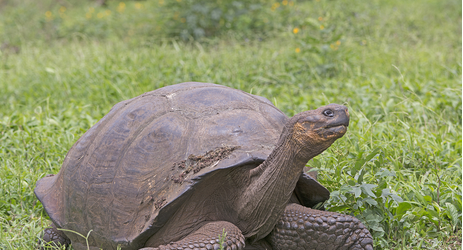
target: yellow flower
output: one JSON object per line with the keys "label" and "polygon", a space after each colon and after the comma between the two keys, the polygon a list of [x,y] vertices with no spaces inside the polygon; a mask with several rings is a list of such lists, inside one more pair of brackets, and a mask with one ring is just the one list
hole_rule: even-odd
{"label": "yellow flower", "polygon": [[177,2],[181,2],[183,0],[177,0]]}
{"label": "yellow flower", "polygon": [[105,13],[108,17],[111,13],[111,11],[110,10],[106,10]]}
{"label": "yellow flower", "polygon": [[66,7],[62,6],[61,6],[59,10],[62,14],[63,13],[66,11]]}
{"label": "yellow flower", "polygon": [[293,33],[296,34],[299,32],[299,27],[298,29],[297,27],[293,29]]}
{"label": "yellow flower", "polygon": [[126,6],[124,2],[120,2],[117,8],[117,11],[121,13],[124,12]]}
{"label": "yellow flower", "polygon": [[53,15],[51,11],[46,11],[45,15],[47,20],[49,20],[47,21],[53,20]]}
{"label": "yellow flower", "polygon": [[164,4],[164,0],[160,0],[158,1],[160,5],[163,5]]}
{"label": "yellow flower", "polygon": [[88,12],[91,14],[96,10],[92,7],[90,7]]}
{"label": "yellow flower", "polygon": [[336,40],[336,45],[339,46],[341,45],[341,41],[339,39],[337,42]]}
{"label": "yellow flower", "polygon": [[273,12],[274,11],[278,8],[279,8],[280,4],[277,2],[273,4],[271,8]]}
{"label": "yellow flower", "polygon": [[338,49],[338,45],[337,47],[336,44],[331,44],[330,47],[331,49],[336,50]]}
{"label": "yellow flower", "polygon": [[138,9],[141,9],[142,8],[142,4],[140,3],[135,3],[135,7]]}
{"label": "yellow flower", "polygon": [[87,19],[91,19],[92,15],[89,11],[87,14],[86,12],[86,17]]}
{"label": "yellow flower", "polygon": [[101,19],[102,18],[104,17],[104,13],[102,12],[101,12],[97,14],[97,17]]}
{"label": "yellow flower", "polygon": [[293,6],[294,4],[294,2],[293,1],[289,1],[289,6]]}
{"label": "yellow flower", "polygon": [[320,16],[318,19],[319,21],[323,21],[323,17]]}
{"label": "yellow flower", "polygon": [[283,0],[282,3],[285,7],[288,3],[288,0]]}
{"label": "yellow flower", "polygon": [[296,48],[295,51],[297,53],[298,53],[302,50],[300,48]]}
{"label": "yellow flower", "polygon": [[325,27],[322,25],[320,25],[320,30],[323,30]]}

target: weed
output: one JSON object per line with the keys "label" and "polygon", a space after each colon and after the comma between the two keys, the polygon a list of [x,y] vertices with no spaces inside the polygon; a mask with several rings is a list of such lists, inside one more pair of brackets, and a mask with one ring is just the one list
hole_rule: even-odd
{"label": "weed", "polygon": [[219,235],[219,242],[220,248],[218,249],[223,250],[224,250],[226,245],[226,240],[227,232],[225,232],[225,228],[223,228],[223,231],[221,235]]}

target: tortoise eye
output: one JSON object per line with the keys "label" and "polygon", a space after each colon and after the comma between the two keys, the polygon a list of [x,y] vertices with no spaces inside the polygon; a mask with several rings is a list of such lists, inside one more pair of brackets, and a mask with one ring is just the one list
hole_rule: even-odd
{"label": "tortoise eye", "polygon": [[333,117],[334,116],[334,112],[332,110],[328,109],[323,111],[323,115],[330,117]]}

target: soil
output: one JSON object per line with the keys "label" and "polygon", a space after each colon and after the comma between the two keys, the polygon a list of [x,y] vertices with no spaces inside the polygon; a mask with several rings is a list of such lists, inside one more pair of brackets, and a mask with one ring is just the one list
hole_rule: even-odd
{"label": "soil", "polygon": [[163,197],[159,199],[155,202],[155,204],[154,205],[156,209],[160,209],[161,208],[165,205],[166,201],[166,199],[167,198]]}
{"label": "soil", "polygon": [[177,169],[184,169],[180,174],[176,176],[172,176],[171,179],[174,183],[182,183],[185,179],[191,172],[198,173],[202,169],[211,165],[229,156],[232,152],[241,147],[237,146],[227,146],[223,147],[219,147],[213,150],[208,151],[202,155],[195,155],[191,154],[187,159],[173,164],[173,170]]}

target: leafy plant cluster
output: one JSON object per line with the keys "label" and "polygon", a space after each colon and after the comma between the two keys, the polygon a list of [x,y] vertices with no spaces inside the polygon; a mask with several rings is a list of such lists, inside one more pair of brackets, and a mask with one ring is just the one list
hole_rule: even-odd
{"label": "leafy plant cluster", "polygon": [[[195,1],[191,0],[155,1],[107,1],[106,5],[100,6],[79,1],[58,2],[49,0],[39,2],[33,1],[26,2],[23,6],[11,4],[6,6],[4,11],[8,11],[9,15],[0,18],[5,25],[0,27],[0,33],[7,34],[7,43],[18,44],[30,39],[64,39],[69,40],[80,39],[122,39],[126,40],[143,38],[147,42],[159,41],[165,38],[183,40],[195,40],[206,37],[216,37],[233,32],[241,37],[250,38],[263,37],[280,32],[300,18],[296,16],[297,4],[292,0],[285,0],[278,2],[263,0],[254,1],[248,0],[227,1],[223,0],[219,1],[205,0]],[[17,25],[21,29],[14,29],[11,25]]]}
{"label": "leafy plant cluster", "polygon": [[292,30],[294,38],[297,42],[295,50],[296,53],[295,60],[299,60],[303,64],[309,69],[318,75],[321,75],[325,77],[331,77],[336,74],[338,62],[343,60],[346,58],[345,53],[341,52],[343,50],[342,46],[343,34],[338,26],[327,21],[329,18],[329,13],[325,11],[325,15],[321,15],[316,19],[312,15],[302,19]]}
{"label": "leafy plant cluster", "polygon": [[292,1],[284,0],[280,3],[266,0],[253,1],[249,0],[223,1],[203,0],[196,1],[192,0],[181,0],[177,1],[168,1],[165,5],[161,7],[161,11],[165,14],[165,25],[167,28],[167,34],[173,37],[179,37],[185,40],[217,36],[230,31],[237,32],[242,36],[253,37],[257,34],[263,35],[270,32],[274,32],[276,27],[282,27],[288,23],[293,12],[295,3]]}
{"label": "leafy plant cluster", "polygon": [[[345,156],[355,159],[355,165],[347,167],[341,164],[331,171],[330,176],[335,176],[330,180],[323,181],[330,185],[339,182],[343,183],[339,188],[331,193],[331,198],[328,203],[328,210],[355,214],[365,222],[380,246],[385,247],[389,244],[383,239],[388,238],[394,239],[396,246],[405,247],[410,240],[415,245],[420,245],[429,249],[435,247],[436,242],[414,242],[417,238],[421,239],[425,237],[440,239],[444,238],[450,232],[456,232],[461,226],[462,212],[461,205],[461,186],[453,184],[447,180],[442,182],[437,171],[430,170],[421,177],[412,171],[397,171],[389,170],[387,166],[391,165],[386,154],[379,147],[371,151],[366,155],[361,151],[356,155],[352,152]],[[446,172],[445,174],[461,174],[461,169],[457,166],[452,168],[456,173]],[[418,187],[411,185],[415,183],[420,183]],[[399,190],[403,195],[399,196],[398,192],[393,190]],[[414,179],[412,182],[408,179]]]}

